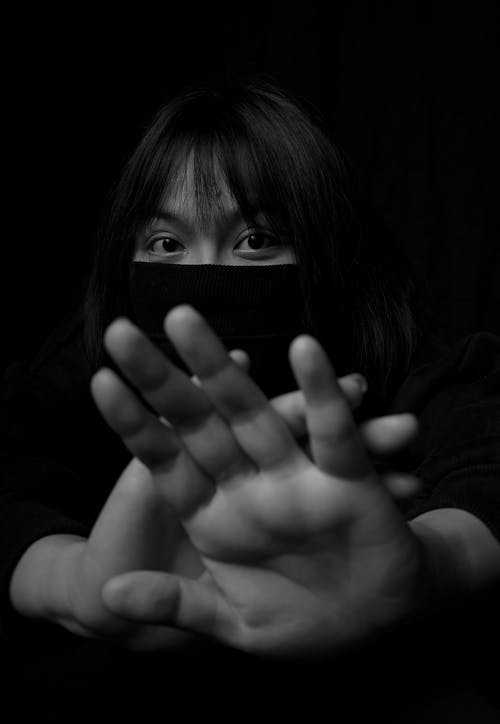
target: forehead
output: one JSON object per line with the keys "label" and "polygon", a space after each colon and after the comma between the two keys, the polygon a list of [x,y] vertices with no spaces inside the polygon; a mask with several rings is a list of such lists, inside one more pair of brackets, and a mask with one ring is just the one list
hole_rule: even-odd
{"label": "forehead", "polygon": [[195,177],[192,168],[188,167],[185,172],[181,170],[177,172],[175,179],[166,191],[162,199],[162,206],[174,209],[195,212],[202,201],[208,202],[216,207],[225,208],[238,208],[237,203],[226,181],[220,172],[215,175],[209,188],[204,188]]}
{"label": "forehead", "polygon": [[200,220],[205,221],[221,215],[234,214],[239,208],[238,204],[228,185],[227,181],[216,159],[209,167],[196,168],[192,153],[177,163],[175,173],[161,200],[161,208],[183,216],[196,217]]}

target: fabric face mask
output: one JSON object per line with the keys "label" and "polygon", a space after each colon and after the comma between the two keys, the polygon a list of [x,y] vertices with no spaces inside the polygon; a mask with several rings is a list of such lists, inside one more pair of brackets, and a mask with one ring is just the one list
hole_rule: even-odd
{"label": "fabric face mask", "polygon": [[130,272],[130,296],[135,322],[168,357],[175,364],[188,374],[192,375],[178,356],[163,330],[163,321],[168,311],[179,304],[188,303],[201,313],[228,349],[244,349],[250,357],[250,375],[269,398],[298,388],[288,361],[288,350],[291,342],[299,333],[308,331],[302,317],[302,299],[297,265],[181,265],[141,262],[132,262]]}

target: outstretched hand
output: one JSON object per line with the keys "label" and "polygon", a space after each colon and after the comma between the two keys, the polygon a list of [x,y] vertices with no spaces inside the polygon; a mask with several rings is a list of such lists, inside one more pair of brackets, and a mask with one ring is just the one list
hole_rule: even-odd
{"label": "outstretched hand", "polygon": [[312,337],[298,337],[291,346],[290,361],[301,392],[303,413],[309,438],[309,456],[296,441],[292,427],[302,416],[288,415],[291,397],[272,404],[233,360],[199,314],[187,306],[175,308],[166,318],[166,331],[177,350],[197,379],[196,383],[168,362],[128,320],[116,320],[106,332],[106,347],[124,373],[158,415],[152,414],[132,391],[110,370],[100,370],[91,382],[94,398],[106,420],[150,471],[156,488],[181,522],[206,571],[197,580],[165,571],[132,571],[112,579],[103,587],[103,598],[109,609],[131,620],[148,624],[165,624],[202,634],[243,650],[270,655],[336,650],[399,621],[414,612],[422,568],[421,548],[373,466],[344,394],[320,345]]}

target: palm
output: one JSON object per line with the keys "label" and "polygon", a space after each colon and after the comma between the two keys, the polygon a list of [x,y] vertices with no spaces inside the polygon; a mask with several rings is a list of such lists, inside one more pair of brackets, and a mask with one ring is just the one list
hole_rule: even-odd
{"label": "palm", "polygon": [[[212,600],[213,629],[229,627],[227,635],[234,645],[255,650],[269,650],[273,638],[274,653],[306,649],[312,642],[317,650],[318,642],[339,645],[387,623],[406,612],[409,586],[414,577],[417,558],[413,540],[388,496],[373,479],[356,482],[356,492],[352,490],[353,481],[344,481],[324,474],[306,459],[294,476],[278,471],[236,480],[234,489],[215,494],[210,504],[184,522],[190,538],[202,556],[206,571],[204,580],[221,594]],[[304,511],[305,498],[311,502]]]}
{"label": "palm", "polygon": [[361,513],[361,508],[368,505],[375,492],[370,478],[360,484],[354,495],[351,483],[327,474],[320,470],[307,456],[297,449],[290,459],[270,470],[252,471],[236,475],[214,490],[213,497],[184,519],[184,526],[197,549],[205,556],[232,560],[255,558],[285,551],[305,539],[330,533],[342,525],[353,513],[352,508],[357,508]]}
{"label": "palm", "polygon": [[[297,342],[290,357],[306,401],[306,420],[311,443],[311,460],[298,446],[288,427],[246,375],[230,362],[223,347],[195,312],[185,308],[172,313],[166,323],[170,337],[201,382],[200,388],[163,359],[129,323],[118,322],[107,336],[108,348],[127,375],[157,412],[170,421],[170,426],[157,421],[119,381],[103,371],[99,384],[109,397],[99,403],[104,414],[130,448],[152,470],[157,486],[177,513],[207,570],[198,583],[162,574],[163,590],[156,582],[153,595],[164,597],[164,605],[152,605],[144,615],[144,598],[151,589],[147,581],[158,580],[158,573],[135,574],[139,601],[129,597],[122,611],[143,610],[139,615],[152,622],[161,612],[162,620],[211,635],[243,649],[272,651],[300,650],[325,643],[331,647],[390,622],[407,611],[419,563],[419,550],[415,540],[378,478],[367,457],[348,408],[322,350],[310,339]],[[120,610],[119,587],[107,586],[107,602]]]}

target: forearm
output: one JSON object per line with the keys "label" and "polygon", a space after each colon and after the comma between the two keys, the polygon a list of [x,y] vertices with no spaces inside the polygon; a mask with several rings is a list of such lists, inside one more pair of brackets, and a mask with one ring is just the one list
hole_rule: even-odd
{"label": "forearm", "polygon": [[429,511],[418,516],[410,522],[410,526],[422,544],[426,560],[426,569],[428,580],[428,607],[439,609],[444,604],[472,595],[500,579],[500,544],[485,524],[474,515],[465,510],[453,508],[444,508]]}
{"label": "forearm", "polygon": [[67,575],[72,562],[81,549],[85,539],[80,536],[65,534],[47,536],[38,540],[27,549],[19,561],[12,575],[9,592],[11,602],[14,609],[22,615],[29,617],[57,620],[65,615],[66,611],[69,607],[67,603],[68,590]]}

